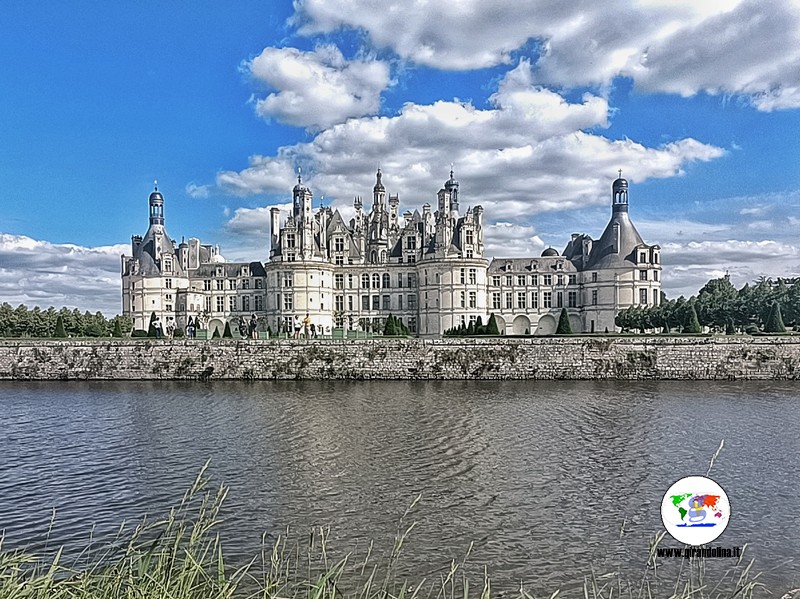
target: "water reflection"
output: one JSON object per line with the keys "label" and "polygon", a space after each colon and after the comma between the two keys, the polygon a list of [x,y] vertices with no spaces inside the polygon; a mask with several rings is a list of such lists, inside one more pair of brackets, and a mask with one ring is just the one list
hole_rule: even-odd
{"label": "water reflection", "polygon": [[[430,575],[454,559],[461,560],[472,541],[474,573],[489,565],[497,588],[515,588],[523,580],[542,593],[576,581],[590,570],[640,573],[647,556],[648,536],[660,530],[659,505],[664,490],[682,475],[703,473],[723,437],[726,445],[712,473],[730,496],[735,514],[721,542],[728,546],[749,543],[765,569],[799,556],[800,504],[796,493],[799,414],[795,387],[792,383],[560,382],[299,382],[245,383],[0,383],[0,527],[6,531],[5,547],[43,547],[54,506],[58,516],[48,543],[81,549],[95,524],[94,536],[113,533],[122,521],[164,511],[179,500],[205,461],[211,458],[213,478],[232,487],[225,513],[231,556],[243,560],[255,554],[264,531],[271,540],[288,526],[302,534],[313,526],[331,526],[331,542],[345,551],[374,539],[379,551],[388,552],[405,508],[421,494],[411,518],[418,522],[401,561],[401,571],[412,576]],[[795,562],[765,574],[773,585],[798,585],[799,570]]]}

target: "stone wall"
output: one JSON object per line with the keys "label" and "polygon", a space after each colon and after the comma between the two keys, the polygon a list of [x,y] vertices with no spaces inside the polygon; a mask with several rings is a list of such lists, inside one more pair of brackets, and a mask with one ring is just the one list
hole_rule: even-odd
{"label": "stone wall", "polygon": [[212,340],[98,340],[94,341],[0,340],[0,379],[26,380],[117,379],[427,379],[793,379],[800,377],[800,337],[649,337],[564,337],[560,338],[489,338],[432,340],[414,339],[395,339],[328,341],[283,340],[277,341]]}

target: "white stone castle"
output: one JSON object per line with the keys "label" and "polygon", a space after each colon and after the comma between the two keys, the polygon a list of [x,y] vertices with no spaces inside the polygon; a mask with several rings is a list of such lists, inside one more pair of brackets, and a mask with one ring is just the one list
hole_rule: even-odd
{"label": "white stone castle", "polygon": [[271,208],[271,245],[268,262],[227,263],[216,248],[194,238],[176,245],[164,227],[164,198],[157,188],[149,195],[150,225],[144,237],[132,237],[132,256],[122,256],[123,313],[132,319],[135,329],[147,329],[153,312],[161,321],[184,329],[190,319],[206,330],[223,332],[227,321],[235,331],[240,318],[250,319],[255,313],[263,329],[287,331],[308,316],[319,334],[328,334],[336,328],[351,330],[380,330],[386,317],[394,314],[417,336],[432,337],[481,317],[484,324],[493,313],[502,335],[554,334],[562,307],[568,310],[573,332],[614,332],[617,311],[635,305],[652,305],[660,303],[661,277],[660,246],[645,244],[628,216],[628,182],[620,176],[612,185],[612,215],[598,241],[585,234],[573,234],[562,253],[550,247],[537,258],[484,258],[484,217],[481,205],[460,213],[459,183],[451,175],[437,195],[437,210],[425,203],[421,211],[399,213],[399,196],[387,194],[379,168],[368,214],[360,197],[354,200],[355,216],[347,224],[338,211],[325,206],[313,212],[311,191],[300,178],[293,189],[293,211],[284,222],[278,208]]}

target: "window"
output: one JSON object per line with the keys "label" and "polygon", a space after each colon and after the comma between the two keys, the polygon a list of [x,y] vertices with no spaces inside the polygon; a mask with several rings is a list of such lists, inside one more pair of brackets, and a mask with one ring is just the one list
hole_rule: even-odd
{"label": "window", "polygon": [[407,299],[408,308],[414,310],[412,309],[416,309],[416,295],[409,295],[408,294]]}
{"label": "window", "polygon": [[470,228],[465,231],[465,243],[468,244],[472,244],[474,243],[473,236],[473,232]]}
{"label": "window", "polygon": [[501,284],[501,277],[499,276],[494,275],[493,277],[492,275],[492,285],[495,287],[499,287]]}
{"label": "window", "polygon": [[500,292],[492,292],[492,308],[495,310],[499,310],[501,307],[501,303]]}
{"label": "window", "polygon": [[369,274],[365,273],[363,273],[361,279],[361,288],[366,289],[370,288],[369,287]]}
{"label": "window", "polygon": [[229,299],[229,311],[234,312],[236,311],[237,307],[237,305],[236,296],[230,296]]}
{"label": "window", "polygon": [[416,236],[410,236],[406,238],[406,247],[408,250],[412,250],[416,249]]}
{"label": "window", "polygon": [[409,317],[408,322],[408,327],[410,332],[412,333],[416,333],[417,331],[416,318],[414,317]]}
{"label": "window", "polygon": [[286,244],[287,248],[295,248],[296,246],[296,241],[295,234],[291,233],[286,235]]}
{"label": "window", "polygon": [[639,280],[643,281],[647,281],[648,279],[648,271],[646,270],[640,270],[639,273]]}
{"label": "window", "polygon": [[653,289],[653,305],[659,305],[659,301],[660,299],[659,294],[659,290],[655,289]]}
{"label": "window", "polygon": [[165,288],[169,289],[172,288],[172,280],[171,278],[167,278],[166,280],[165,278]]}
{"label": "window", "polygon": [[534,286],[538,286],[539,282],[539,279],[538,274],[533,274],[531,278],[531,284]]}
{"label": "window", "polygon": [[397,286],[398,288],[402,288],[403,286],[403,273],[398,273],[397,280]]}
{"label": "window", "polygon": [[344,250],[344,238],[340,237],[336,237],[334,240],[334,251],[339,252],[343,252]]}
{"label": "window", "polygon": [[211,280],[204,280],[204,290],[206,291],[210,291],[211,289]]}
{"label": "window", "polygon": [[382,309],[385,310],[391,310],[390,295],[383,295],[382,298]]}
{"label": "window", "polygon": [[544,275],[543,276],[543,285],[547,286],[551,286],[552,284],[552,275],[548,274]]}
{"label": "window", "polygon": [[287,252],[286,259],[288,262],[292,262],[296,261],[296,256],[294,252]]}
{"label": "window", "polygon": [[172,304],[166,304],[165,309],[167,310],[165,311],[171,312],[172,310]]}
{"label": "window", "polygon": [[344,311],[344,296],[340,295],[336,295],[334,299],[335,301],[334,300],[335,311],[340,312]]}
{"label": "window", "polygon": [[568,275],[568,284],[571,285],[575,285],[577,282],[577,277],[575,274],[572,274]]}
{"label": "window", "polygon": [[596,289],[592,290],[592,298],[591,302],[593,306],[598,304],[598,292]]}
{"label": "window", "polygon": [[219,279],[214,282],[216,283],[215,286],[216,290],[223,290],[224,288],[224,281]]}
{"label": "window", "polygon": [[354,308],[354,297],[352,296],[348,296],[348,310],[352,312]]}
{"label": "window", "polygon": [[335,289],[343,289],[344,285],[344,275],[342,274],[335,274],[334,277],[334,285]]}
{"label": "window", "polygon": [[476,284],[477,280],[477,273],[476,269],[472,268],[470,269],[469,270],[469,284],[474,285]]}
{"label": "window", "polygon": [[531,307],[535,309],[539,309],[539,296],[538,292],[532,292],[531,295]]}
{"label": "window", "polygon": [[247,312],[251,311],[250,310],[250,296],[243,296],[242,299],[242,311]]}
{"label": "window", "polygon": [[543,307],[546,308],[551,308],[552,306],[552,292],[548,291],[545,291],[542,298],[543,302]]}
{"label": "window", "polygon": [[510,275],[505,277],[505,285],[507,286],[511,286],[512,284],[512,278]]}
{"label": "window", "polygon": [[343,266],[344,264],[344,257],[341,255],[336,255],[334,259],[336,267],[337,266]]}
{"label": "window", "polygon": [[376,311],[381,309],[380,308],[380,296],[376,295],[372,295],[372,309]]}
{"label": "window", "polygon": [[399,295],[398,298],[398,309],[402,310],[403,308],[403,295]]}
{"label": "window", "polygon": [[597,277],[598,273],[596,272],[592,272],[592,282],[597,282]]}
{"label": "window", "polygon": [[409,255],[408,257],[407,255],[407,262],[410,263],[415,263],[416,259],[417,258],[413,255]]}
{"label": "window", "polygon": [[248,279],[243,279],[242,282],[242,289],[250,289],[250,280]]}
{"label": "window", "polygon": [[261,278],[257,278],[256,280],[255,278],[255,289],[262,289],[263,287],[263,281]]}
{"label": "window", "polygon": [[293,305],[293,295],[288,293],[283,293],[283,311],[292,311],[294,306]]}
{"label": "window", "polygon": [[640,288],[640,304],[647,304],[648,296],[648,291],[646,288],[642,288],[641,290]]}
{"label": "window", "polygon": [[254,297],[254,309],[257,311],[263,311],[264,307],[263,306],[263,300],[264,300],[263,296],[259,295],[258,295]]}
{"label": "window", "polygon": [[382,284],[383,288],[390,288],[391,286],[390,280],[390,276],[387,272],[382,275]]}
{"label": "window", "polygon": [[557,292],[556,295],[556,307],[560,308],[563,307],[563,293],[561,292]]}
{"label": "window", "polygon": [[283,280],[282,286],[285,287],[293,287],[293,273],[291,272],[287,272],[283,273]]}
{"label": "window", "polygon": [[466,269],[462,268],[460,270],[460,282],[461,284],[465,284],[465,270]]}
{"label": "window", "polygon": [[647,261],[647,253],[645,252],[640,252],[639,255],[639,262],[643,263]]}
{"label": "window", "polygon": [[577,292],[573,291],[569,291],[568,294],[568,307],[573,308],[577,307]]}
{"label": "window", "polygon": [[656,264],[660,263],[659,262],[659,255],[658,253],[654,253],[653,259],[653,263]]}
{"label": "window", "polygon": [[465,292],[461,290],[460,295],[460,307],[465,309],[466,305],[466,299]]}
{"label": "window", "polygon": [[564,285],[564,276],[560,274],[558,275],[557,276],[557,285],[562,286]]}
{"label": "window", "polygon": [[524,275],[521,275],[517,276],[517,285],[520,286],[525,286],[526,282],[526,278]]}
{"label": "window", "polygon": [[367,295],[362,295],[361,298],[361,307],[362,311],[368,311],[369,309],[369,296]]}
{"label": "window", "polygon": [[166,259],[164,263],[164,269],[167,273],[172,271],[172,263],[171,259]]}
{"label": "window", "polygon": [[506,292],[505,295],[505,308],[508,309],[512,309],[513,307],[513,297],[511,292]]}
{"label": "window", "polygon": [[527,305],[526,304],[526,292],[522,291],[518,291],[520,292],[517,292],[517,308],[520,309],[526,309]]}
{"label": "window", "polygon": [[210,296],[208,296],[204,298],[205,300],[204,305],[205,303],[205,311],[207,312],[211,312],[211,305],[212,305]]}
{"label": "window", "polygon": [[372,276],[372,287],[376,289],[380,288],[380,286],[381,278],[379,274],[375,273]]}
{"label": "window", "polygon": [[417,285],[417,278],[415,273],[409,273],[408,276],[408,287],[411,288],[415,288]]}
{"label": "window", "polygon": [[217,312],[220,312],[224,310],[224,297],[222,296],[217,296],[215,301],[216,309]]}

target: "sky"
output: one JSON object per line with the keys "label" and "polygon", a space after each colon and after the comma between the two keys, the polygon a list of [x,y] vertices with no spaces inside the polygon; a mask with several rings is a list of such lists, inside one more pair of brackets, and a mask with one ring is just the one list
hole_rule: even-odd
{"label": "sky", "polygon": [[276,0],[192,3],[7,0],[0,16],[0,302],[120,313],[120,255],[130,253],[130,236],[147,232],[148,200],[155,179],[165,199],[166,228],[173,239],[194,237],[218,245],[227,260],[268,260],[269,207],[288,208],[298,167],[314,194],[314,204],[337,207],[349,221],[355,195],[369,204],[378,166],[388,193],[399,194],[402,212],[433,203],[452,166],[460,185],[461,207],[484,206],[486,254],[490,257],[533,256],[550,246],[562,250],[573,232],[599,237],[610,215],[611,185],[620,169],[630,184],[630,216],[647,243],[662,245],[663,287],[669,298],[694,295],[707,280],[729,274],[737,287],[763,276],[800,276],[800,0],[451,0]]}

